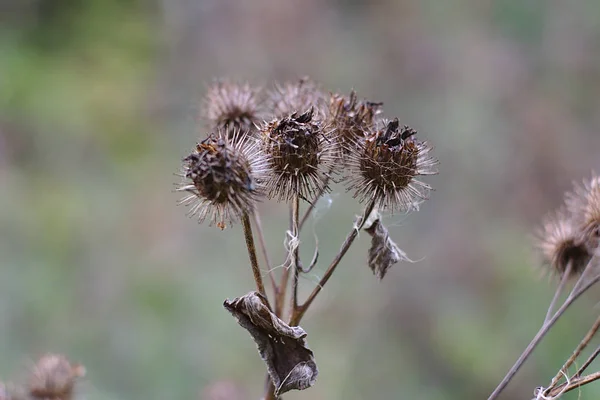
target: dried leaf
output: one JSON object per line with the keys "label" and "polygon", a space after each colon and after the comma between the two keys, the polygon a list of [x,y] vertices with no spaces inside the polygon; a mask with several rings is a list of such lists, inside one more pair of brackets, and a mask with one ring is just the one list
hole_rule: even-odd
{"label": "dried leaf", "polygon": [[383,279],[390,267],[400,261],[406,261],[413,262],[408,257],[404,251],[399,248],[397,244],[390,239],[388,230],[382,223],[378,212],[374,211],[367,221],[364,228],[372,237],[371,246],[368,255],[368,265],[379,280]]}
{"label": "dried leaf", "polygon": [[257,292],[251,292],[244,296],[237,298],[232,301],[226,300],[223,305],[237,320],[240,325],[248,331],[256,343],[261,357],[266,363],[268,372],[275,387],[277,396],[293,389],[302,390],[312,386],[315,382],[318,372],[312,351],[306,347],[306,332],[300,327],[291,327],[280,319],[266,307],[264,297]]}

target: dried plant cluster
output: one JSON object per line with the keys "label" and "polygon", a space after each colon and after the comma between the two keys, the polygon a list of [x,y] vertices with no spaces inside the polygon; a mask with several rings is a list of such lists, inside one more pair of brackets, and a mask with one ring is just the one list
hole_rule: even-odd
{"label": "dried plant cluster", "polygon": [[[273,399],[292,389],[302,390],[314,385],[318,372],[313,353],[306,345],[306,333],[298,324],[363,228],[373,238],[366,263],[380,280],[397,261],[411,261],[391,238],[380,215],[419,209],[418,205],[428,197],[431,187],[419,179],[423,176],[435,174],[437,161],[431,157],[429,143],[419,140],[416,130],[400,125],[398,118],[382,119],[383,103],[359,99],[353,90],[348,96],[323,92],[319,85],[307,78],[274,85],[272,89],[255,88],[249,85],[223,81],[216,82],[208,90],[201,113],[209,128],[189,155],[184,158],[177,190],[186,194],[179,203],[189,206],[189,214],[223,229],[230,224],[241,221],[257,291],[223,303],[241,325],[252,336],[267,367],[269,382],[264,398]],[[319,283],[303,303],[298,300],[299,276],[318,266],[318,249],[309,265],[304,265],[299,256],[300,232],[318,200],[331,189],[331,183],[343,182],[347,190],[364,205],[363,215],[354,220],[337,256],[329,263]],[[277,277],[272,268],[266,248],[256,204],[269,199],[289,204],[291,218],[285,237],[288,255]],[[265,265],[259,265],[255,243],[256,234]],[[270,297],[263,282],[263,275],[269,278]],[[302,217],[299,210],[305,204]]]}
{"label": "dried plant cluster", "polygon": [[38,361],[31,369],[26,382],[22,384],[4,384],[0,382],[0,400],[74,400],[82,396],[77,396],[76,382],[85,375],[85,368],[78,364],[73,364],[65,357],[61,355],[52,354],[48,354],[41,357]]}
{"label": "dried plant cluster", "polygon": [[[573,190],[566,193],[564,204],[557,210],[547,215],[536,233],[536,243],[543,263],[551,274],[559,278],[559,282],[541,328],[503,380],[490,396],[489,400],[496,399],[512,379],[542,339],[571,305],[577,299],[600,280],[600,272],[597,259],[600,234],[600,178],[593,173],[591,178],[581,183],[575,183]],[[557,399],[566,393],[600,378],[600,372],[587,373],[586,370],[600,353],[599,345],[575,371],[570,370],[600,328],[600,317],[599,317],[547,387],[537,387],[534,393],[535,399]],[[562,293],[569,282],[574,282],[564,301],[559,306]]]}

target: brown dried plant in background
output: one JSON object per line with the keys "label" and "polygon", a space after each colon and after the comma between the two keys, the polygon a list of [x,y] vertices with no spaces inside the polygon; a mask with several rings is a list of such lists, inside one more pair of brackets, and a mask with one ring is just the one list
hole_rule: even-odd
{"label": "brown dried plant in background", "polygon": [[[556,211],[549,214],[544,220],[536,235],[536,240],[543,264],[549,267],[550,273],[560,278],[557,288],[547,311],[541,328],[504,378],[487,400],[497,399],[536,347],[563,314],[579,297],[600,280],[600,272],[597,258],[600,227],[600,189],[598,177],[592,174],[592,178],[580,184],[576,183],[573,190],[565,194],[565,204]],[[568,369],[574,365],[576,361],[600,328],[600,315],[590,329],[547,387],[537,387],[534,393],[535,399],[557,399],[566,393],[600,378],[600,371],[592,373],[585,372],[600,353],[600,346],[593,351],[575,372],[571,373]],[[561,305],[557,307],[563,291],[570,280],[574,284]]]}
{"label": "brown dried plant in background", "polygon": [[248,132],[254,132],[256,125],[262,121],[261,114],[262,106],[262,102],[260,98],[260,88],[256,88],[252,87],[248,84],[236,84],[229,81],[218,81],[209,87],[208,92],[202,103],[201,115],[209,122],[210,131],[225,131],[231,134],[239,131]]}
{"label": "brown dried plant in background", "polygon": [[[227,223],[241,219],[248,253],[257,290],[223,304],[253,338],[267,367],[268,379],[264,399],[275,399],[291,389],[302,390],[314,385],[318,372],[313,353],[306,345],[306,332],[298,326],[309,307],[326,284],[363,227],[373,237],[367,264],[381,280],[393,264],[409,258],[390,238],[379,213],[415,210],[428,195],[431,187],[419,180],[420,176],[434,174],[437,161],[429,155],[431,149],[427,143],[416,138],[416,131],[406,126],[400,127],[398,120],[378,120],[383,104],[359,99],[354,91],[347,97],[332,93],[328,99],[316,83],[307,78],[293,82],[278,84],[268,91],[223,82],[211,86],[203,104],[203,114],[213,129],[183,161],[182,181],[177,190],[187,194],[180,202],[191,207],[189,214],[197,216],[200,223],[206,219],[222,228]],[[333,175],[339,175],[348,182],[348,188],[365,205],[361,216],[348,222],[351,228],[338,253],[328,265],[322,277],[303,303],[298,296],[299,276],[310,272],[318,263],[318,247],[310,264],[303,264],[299,255],[299,237],[303,224],[310,216],[317,201],[329,190]],[[291,218],[285,238],[287,258],[278,277],[271,268],[256,202],[272,199],[288,204]],[[263,269],[259,265],[255,242],[255,231],[265,263]],[[273,296],[270,300],[262,278],[266,269]],[[300,218],[301,202],[308,205]]]}
{"label": "brown dried plant in background", "polygon": [[26,382],[23,384],[9,384],[5,385],[0,382],[0,400],[75,400],[79,398],[76,387],[77,383],[86,373],[85,368],[79,364],[72,364],[67,358],[62,355],[54,354],[46,354],[39,359],[36,364],[32,367]]}
{"label": "brown dried plant in background", "polygon": [[325,97],[318,85],[307,77],[304,77],[294,82],[287,82],[283,84],[275,84],[274,88],[268,92],[267,101],[267,111],[273,118],[281,118],[286,117],[294,113],[301,114],[307,112],[310,108],[314,108],[318,113],[322,112],[324,100]]}
{"label": "brown dried plant in background", "polygon": [[337,134],[338,145],[340,152],[340,156],[343,162],[347,155],[351,154],[355,151],[355,147],[361,143],[365,138],[365,134],[372,131],[375,127],[375,117],[380,114],[383,103],[379,102],[359,101],[356,92],[352,91],[348,97],[337,94],[332,94],[330,98],[329,109],[329,115],[327,123]]}

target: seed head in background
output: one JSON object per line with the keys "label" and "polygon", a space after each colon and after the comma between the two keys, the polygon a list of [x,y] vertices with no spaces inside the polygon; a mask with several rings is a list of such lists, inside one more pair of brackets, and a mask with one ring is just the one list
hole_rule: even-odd
{"label": "seed head in background", "polygon": [[47,354],[40,359],[34,367],[28,381],[27,390],[31,397],[37,399],[46,399],[69,400],[73,399],[74,393],[74,388],[77,380],[85,375],[85,368],[77,364],[71,364],[67,358],[61,355]]}
{"label": "seed head in background", "polygon": [[359,101],[355,91],[352,91],[349,96],[334,94],[330,96],[329,112],[326,124],[334,130],[340,149],[340,155],[344,160],[348,153],[355,151],[357,147],[365,138],[366,134],[373,131],[375,127],[375,117],[380,114],[383,103],[379,103],[364,101]]}
{"label": "seed head in background", "polygon": [[252,212],[255,202],[264,194],[263,187],[265,181],[269,175],[267,161],[260,149],[255,138],[237,132],[230,139],[228,132],[221,131],[210,135],[196,146],[195,150],[183,160],[183,167],[180,175],[184,180],[176,190],[186,192],[186,196],[180,200],[180,204],[191,206],[188,215],[197,216],[200,223],[209,217],[212,224],[224,229],[226,222],[234,222],[246,212]]}
{"label": "seed head in background", "polygon": [[242,85],[233,83],[229,81],[218,81],[209,87],[208,92],[203,101],[201,114],[210,124],[210,129],[227,131],[231,137],[235,132],[256,132],[256,127],[262,120],[261,104],[260,95],[261,89],[253,87],[246,83]]}
{"label": "seed head in background", "polygon": [[592,256],[575,225],[573,220],[564,209],[562,209],[545,217],[541,226],[536,235],[537,246],[542,256],[543,263],[551,267],[551,270],[561,278],[566,271],[569,263],[571,263],[571,270],[569,278],[577,277],[581,275],[590,260]]}
{"label": "seed head in background", "polygon": [[431,187],[427,184],[418,180],[419,176],[436,174],[437,160],[429,155],[431,149],[427,143],[416,139],[416,131],[406,126],[400,128],[398,118],[391,121],[382,121],[379,128],[367,135],[364,141],[358,143],[358,148],[348,153],[348,164],[349,170],[347,190],[353,190],[355,198],[362,202],[373,198],[377,207],[386,209],[391,212],[418,209],[418,204],[427,197]]}
{"label": "seed head in background", "polygon": [[307,112],[299,115],[295,113],[281,119],[277,119],[265,125],[262,129],[262,147],[268,161],[274,177],[268,181],[267,192],[270,198],[276,198],[281,201],[291,200],[293,196],[297,194],[303,199],[307,199],[313,196],[315,192],[320,192],[327,187],[327,174],[333,164],[334,158],[333,147],[324,134],[322,124],[319,120],[314,118],[314,108],[310,108]]}
{"label": "seed head in background", "polygon": [[302,114],[313,108],[315,118],[322,118],[324,114],[324,96],[318,85],[307,77],[304,77],[295,82],[289,82],[282,84],[276,84],[274,89],[269,90],[267,104],[269,110],[275,118],[283,118],[295,113]]}
{"label": "seed head in background", "polygon": [[598,247],[600,239],[600,177],[592,173],[592,177],[582,183],[576,183],[572,192],[567,193],[566,198],[567,209],[572,213],[573,222],[580,231],[582,236],[582,240],[585,241],[589,251],[593,251]]}

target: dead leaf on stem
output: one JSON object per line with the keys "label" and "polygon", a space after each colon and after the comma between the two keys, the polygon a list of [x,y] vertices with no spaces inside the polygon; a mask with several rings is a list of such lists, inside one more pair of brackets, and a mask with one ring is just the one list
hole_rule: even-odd
{"label": "dead leaf on stem", "polygon": [[282,394],[293,389],[302,390],[312,386],[315,382],[318,374],[318,370],[311,350],[307,348],[305,338],[307,334],[301,327],[291,327],[280,319],[266,306],[264,297],[257,292],[251,292],[246,295],[235,299],[233,301],[225,300],[224,307],[231,312],[241,326],[248,331],[256,343],[261,357],[267,365],[267,369],[278,395]]}

